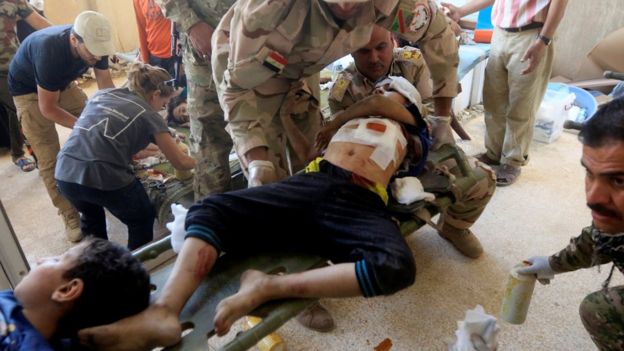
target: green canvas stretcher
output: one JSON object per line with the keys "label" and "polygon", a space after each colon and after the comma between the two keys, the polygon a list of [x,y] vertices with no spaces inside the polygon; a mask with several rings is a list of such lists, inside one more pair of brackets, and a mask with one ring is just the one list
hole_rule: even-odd
{"label": "green canvas stretcher", "polygon": [[[321,257],[298,253],[268,252],[249,257],[240,257],[230,254],[226,254],[219,258],[210,274],[200,285],[185,306],[180,316],[183,330],[193,329],[182,338],[180,343],[164,350],[208,350],[207,340],[214,334],[213,320],[216,306],[221,300],[237,292],[239,288],[241,274],[248,269],[254,269],[270,273],[293,273],[319,267],[327,264],[327,260]],[[400,225],[401,233],[405,236],[411,234],[426,223],[431,223],[430,218],[453,203],[453,192],[468,190],[480,179],[487,175],[479,169],[473,171],[469,165],[463,152],[457,146],[445,145],[439,149],[430,153],[428,161],[434,164],[438,164],[450,158],[454,158],[463,175],[454,179],[443,177],[422,180],[425,190],[436,193],[436,199],[433,203],[421,202],[405,206],[394,203],[390,205],[392,210],[396,212],[402,220]],[[249,314],[262,317],[262,322],[250,329],[239,334],[230,342],[219,349],[221,351],[240,351],[249,349],[265,336],[274,331],[302,311],[317,299],[289,299],[268,302]],[[143,262],[151,260],[172,249],[168,236],[133,253]],[[155,294],[159,294],[172,268],[173,259],[151,271],[152,282],[156,287]]]}

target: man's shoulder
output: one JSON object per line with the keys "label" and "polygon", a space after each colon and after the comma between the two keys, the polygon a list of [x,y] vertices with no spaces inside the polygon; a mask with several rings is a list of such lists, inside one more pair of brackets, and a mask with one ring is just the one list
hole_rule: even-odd
{"label": "man's shoulder", "polygon": [[241,13],[242,24],[246,31],[253,32],[260,30],[270,30],[276,28],[286,18],[299,17],[303,21],[308,13],[304,4],[305,2],[293,0],[277,0],[267,1],[245,0],[239,0],[235,5]]}
{"label": "man's shoulder", "polygon": [[22,45],[26,45],[30,44],[47,46],[54,47],[58,45],[57,43],[66,38],[71,31],[72,25],[57,25],[53,26],[50,26],[34,32],[25,39]]}

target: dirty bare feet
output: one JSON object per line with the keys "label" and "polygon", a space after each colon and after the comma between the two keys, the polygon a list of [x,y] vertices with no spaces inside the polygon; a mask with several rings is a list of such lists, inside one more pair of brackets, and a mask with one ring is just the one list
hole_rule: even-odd
{"label": "dirty bare feet", "polygon": [[79,338],[81,343],[87,346],[100,350],[114,350],[118,351],[143,350],[150,350],[158,346],[167,346],[175,344],[180,340],[181,334],[181,327],[177,316],[168,309],[162,306],[154,305],[150,305],[147,309],[136,315],[121,320],[112,324],[84,329],[79,332]]}
{"label": "dirty bare feet", "polygon": [[256,270],[246,270],[241,277],[241,285],[239,291],[235,294],[223,300],[218,304],[214,321],[216,334],[220,336],[227,334],[231,326],[235,321],[244,316],[263,303],[269,300],[270,294],[267,290],[267,285],[274,277]]}

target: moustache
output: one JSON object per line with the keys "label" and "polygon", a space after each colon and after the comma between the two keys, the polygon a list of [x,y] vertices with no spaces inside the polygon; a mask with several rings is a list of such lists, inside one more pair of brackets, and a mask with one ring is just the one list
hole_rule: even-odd
{"label": "moustache", "polygon": [[588,203],[587,205],[592,211],[596,212],[601,215],[618,219],[622,219],[622,215],[619,213],[605,207],[605,206],[598,204],[592,204]]}
{"label": "moustache", "polygon": [[371,64],[368,66],[372,69],[373,69],[377,70],[382,69],[384,68],[384,64],[380,62],[376,62],[376,63]]}

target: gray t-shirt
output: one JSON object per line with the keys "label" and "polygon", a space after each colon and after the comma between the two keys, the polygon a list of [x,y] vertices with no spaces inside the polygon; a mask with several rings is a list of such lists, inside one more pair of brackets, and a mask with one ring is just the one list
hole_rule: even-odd
{"label": "gray t-shirt", "polygon": [[130,163],[133,155],[143,149],[154,140],[154,134],[168,132],[168,128],[165,119],[152,109],[143,98],[131,92],[126,88],[100,90],[88,102],[73,129],[68,140],[58,154],[55,172],[55,178],[62,181],[74,183],[106,191],[116,190],[128,185],[134,181],[135,176]]}

